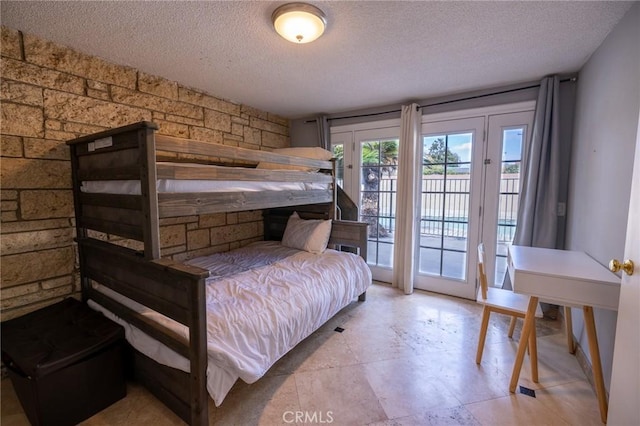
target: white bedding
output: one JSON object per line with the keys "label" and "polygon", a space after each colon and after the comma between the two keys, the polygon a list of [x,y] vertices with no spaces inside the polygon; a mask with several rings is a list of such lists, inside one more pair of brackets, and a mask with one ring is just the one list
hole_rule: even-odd
{"label": "white bedding", "polygon": [[[309,190],[318,189],[325,190],[329,187],[327,184],[296,182],[218,180],[193,180],[157,179],[156,186],[158,193],[178,193],[201,192],[245,192],[260,191]],[[81,192],[94,193],[103,193],[137,195],[141,195],[140,180],[111,180],[107,181],[82,181]],[[207,167],[223,167],[211,165]],[[171,164],[169,163],[157,163],[160,164]],[[184,166],[189,164],[179,164]]]}
{"label": "white bedding", "polygon": [[[321,256],[284,247],[276,242],[259,242],[234,251],[195,259],[187,263],[212,270],[206,289],[208,363],[207,374],[207,388],[216,405],[220,404],[238,377],[248,383],[256,382],[282,356],[366,290],[371,283],[371,273],[363,259],[357,255],[327,249]],[[125,327],[128,341],[137,349],[158,362],[189,372],[189,361],[128,324]],[[137,304],[134,308],[155,319],[188,339],[188,328]],[[93,307],[105,312],[104,308],[90,301]],[[104,287],[99,290],[114,294]],[[109,312],[110,317],[122,323]]]}

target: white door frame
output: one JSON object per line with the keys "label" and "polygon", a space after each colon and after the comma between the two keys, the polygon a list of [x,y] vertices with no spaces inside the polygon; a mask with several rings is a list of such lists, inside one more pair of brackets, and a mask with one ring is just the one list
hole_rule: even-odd
{"label": "white door frame", "polygon": [[[423,126],[428,123],[433,123],[478,117],[482,117],[485,122],[483,128],[485,132],[474,145],[474,149],[478,149],[478,155],[472,158],[472,162],[486,159],[488,122],[490,117],[496,115],[520,113],[524,112],[529,113],[535,109],[536,101],[532,100],[520,102],[479,108],[468,109],[424,115],[422,119]],[[451,286],[451,280],[449,283],[433,280],[429,285],[425,285],[425,278],[420,278],[416,273],[416,288],[427,288],[431,291],[441,292],[457,296],[475,300],[477,289],[476,271],[477,251],[469,246],[467,261],[467,280],[472,279],[469,286],[455,285]],[[469,229],[470,246],[472,237],[478,243],[483,240],[482,230],[485,217],[489,217],[483,212],[478,214],[480,200],[484,200],[485,193],[486,170],[479,164],[480,175],[475,175],[476,181],[472,190],[472,195],[474,203],[470,205],[470,210],[475,207],[474,214],[480,215],[480,220],[473,230]],[[523,164],[526,159],[523,153]],[[495,243],[492,251],[495,253]],[[525,154],[527,149],[523,148]]]}
{"label": "white door frame", "polygon": [[[499,200],[498,194],[501,177],[502,154],[501,150],[502,144],[502,129],[509,127],[516,127],[526,123],[527,127],[523,140],[521,165],[526,164],[526,159],[527,148],[531,138],[534,110],[495,114],[489,115],[487,141],[484,156],[485,160],[484,177],[482,188],[482,226],[480,240],[484,243],[486,256],[486,264],[485,269],[489,285],[493,285],[495,280],[495,271],[497,244],[497,224],[496,220],[498,216]],[[498,192],[490,194],[486,192],[490,188],[498,188]],[[519,185],[522,186],[522,178]],[[490,161],[488,165],[486,160]]]}
{"label": "white door frame", "polygon": [[352,170],[354,167],[354,157],[352,148],[353,146],[353,131],[345,131],[343,132],[331,132],[331,148],[333,151],[333,146],[339,145],[343,145],[343,164],[344,168],[343,173],[343,185],[342,189],[350,196],[355,203],[357,200],[351,196],[357,192],[357,184],[354,184],[351,176]]}
{"label": "white door frame", "polygon": [[[334,126],[330,127],[332,144],[339,143],[345,143],[345,181],[347,181],[347,173],[351,173],[350,180],[351,184],[344,188],[347,193],[354,201],[358,202],[360,195],[360,154],[359,149],[360,145],[356,137],[356,131],[359,136],[369,134],[369,130],[391,128],[397,128],[399,133],[400,119],[390,119],[371,122]],[[488,122],[488,117],[492,115],[530,111],[535,108],[535,100],[522,102],[478,108],[423,115],[422,124],[455,120],[473,117],[484,117],[484,133],[486,133]],[[474,215],[479,209],[478,201],[484,199],[484,193],[485,171],[483,170],[480,178],[475,180],[479,183],[479,188],[472,189],[473,205],[475,209]],[[467,280],[475,276],[477,251],[470,247],[467,254]],[[454,291],[454,295],[471,299],[475,299],[476,288],[477,284],[474,280],[470,286],[471,290],[467,289],[460,292]],[[483,154],[472,157],[472,162],[476,158],[483,158],[486,144],[486,134],[482,134],[478,138],[479,143],[474,143],[475,147],[483,151]],[[469,229],[469,233],[479,242],[482,237],[482,227],[479,223],[473,230]],[[391,281],[391,270],[382,271],[378,279],[389,282]],[[347,148],[346,143],[351,144],[351,149]],[[416,287],[421,288],[416,281]],[[446,292],[443,287],[440,292]]]}
{"label": "white door frame", "polygon": [[[470,191],[468,209],[467,245],[466,250],[466,265],[464,265],[464,273],[465,279],[459,279],[420,273],[419,268],[419,263],[415,265],[415,288],[471,299],[475,299],[476,289],[475,279],[476,275],[477,251],[473,246],[477,247],[479,233],[479,209],[481,197],[482,171],[482,159],[483,141],[485,133],[485,118],[481,116],[435,121],[423,120],[421,138],[430,135],[444,133],[454,133],[473,132],[473,144],[470,156],[471,167],[470,174]],[[421,240],[416,238],[416,258],[420,258],[419,245]],[[421,179],[421,170],[417,175]],[[414,219],[419,221],[420,217]],[[419,155],[423,155],[422,150]]]}
{"label": "white door frame", "polygon": [[638,404],[640,400],[640,368],[639,364],[640,336],[638,329],[640,322],[640,223],[638,219],[640,215],[640,114],[639,114],[630,199],[624,259],[631,259],[635,264],[635,270],[632,276],[622,273],[621,287],[614,348],[609,410],[607,423],[611,425],[624,425],[637,424],[639,419],[640,411]]}
{"label": "white door frame", "polygon": [[[371,122],[361,123],[339,126],[332,126],[330,130],[331,134],[331,145],[344,143],[345,168],[344,172],[345,186],[344,190],[358,206],[360,202],[361,178],[361,141],[368,140],[386,138],[399,138],[400,134],[400,119],[390,119]],[[379,266],[369,265],[373,276],[374,280],[385,282],[392,282],[392,266],[388,268]]]}
{"label": "white door frame", "polygon": [[[360,174],[361,160],[359,146],[356,142],[355,136],[357,132],[365,132],[398,127],[398,134],[399,136],[400,119],[390,119],[373,122],[336,126],[330,127],[331,141],[332,145],[344,144],[344,172],[345,186],[343,189],[352,200],[357,204],[359,200],[360,192]],[[347,173],[349,175],[347,180]]]}

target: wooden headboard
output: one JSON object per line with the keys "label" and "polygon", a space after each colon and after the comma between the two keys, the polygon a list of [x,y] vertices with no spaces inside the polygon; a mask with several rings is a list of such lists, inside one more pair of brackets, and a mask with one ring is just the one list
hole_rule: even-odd
{"label": "wooden headboard", "polygon": [[[368,223],[362,222],[337,220],[333,219],[331,235],[328,243],[329,247],[344,251],[354,252],[362,257],[366,262],[367,256]],[[328,213],[323,213],[317,205],[312,206],[303,206],[293,209],[276,209],[266,210],[263,212],[264,226],[264,236],[265,240],[281,241],[289,217],[293,211],[298,212],[299,216],[304,219],[328,219]]]}

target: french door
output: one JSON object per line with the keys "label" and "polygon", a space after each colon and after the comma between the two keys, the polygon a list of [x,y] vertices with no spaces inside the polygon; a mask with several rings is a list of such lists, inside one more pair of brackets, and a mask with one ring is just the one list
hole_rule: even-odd
{"label": "french door", "polygon": [[419,200],[419,226],[420,234],[417,243],[416,288],[467,298],[475,299],[477,246],[479,241],[482,168],[482,143],[485,127],[485,117],[468,118],[424,123],[422,127],[422,166],[418,174],[420,195]]}
{"label": "french door", "polygon": [[399,144],[399,123],[395,119],[374,124],[339,127],[332,127],[331,136],[332,149],[337,161],[337,180],[344,190],[359,206],[359,220],[369,224],[367,262],[371,269],[373,278],[378,281],[391,282],[393,262],[397,181],[397,159]]}
{"label": "french door", "polygon": [[[418,173],[419,203],[414,220],[419,223],[419,235],[416,239],[415,288],[472,299],[476,299],[476,278],[477,247],[480,242],[485,243],[488,283],[500,287],[505,277],[507,247],[512,241],[517,219],[517,210],[521,186],[520,173],[530,135],[533,116],[533,102],[450,114],[425,116],[423,120],[420,152],[415,153],[422,159]],[[352,199],[359,204],[360,220],[369,223],[368,254],[367,261],[376,280],[390,282],[392,277],[397,181],[397,157],[400,127],[396,120],[331,128],[332,149],[337,159],[338,182]]]}
{"label": "french door", "polygon": [[481,239],[485,245],[487,280],[490,286],[502,287],[507,268],[507,250],[513,239],[517,222],[519,200],[522,184],[521,174],[525,159],[526,147],[531,138],[533,111],[518,112],[492,115],[488,116],[488,136],[484,158],[485,172],[483,202],[483,222]]}

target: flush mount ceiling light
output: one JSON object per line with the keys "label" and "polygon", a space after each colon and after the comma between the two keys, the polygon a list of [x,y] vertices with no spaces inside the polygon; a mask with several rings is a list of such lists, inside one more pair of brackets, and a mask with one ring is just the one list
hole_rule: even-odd
{"label": "flush mount ceiling light", "polygon": [[272,13],[272,22],[277,33],[287,40],[299,44],[308,43],[314,41],[323,34],[326,24],[326,17],[320,9],[312,5],[304,3],[289,3],[279,7]]}

